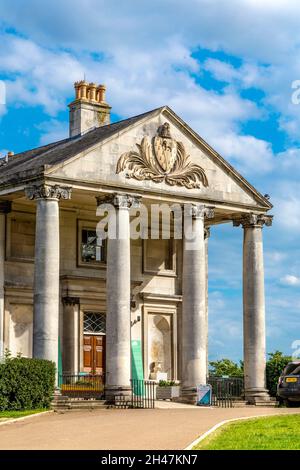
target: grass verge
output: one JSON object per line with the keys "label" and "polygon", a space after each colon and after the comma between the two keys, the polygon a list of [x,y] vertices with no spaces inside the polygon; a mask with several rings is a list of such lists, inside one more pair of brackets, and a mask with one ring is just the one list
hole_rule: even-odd
{"label": "grass verge", "polygon": [[0,419],[5,418],[20,418],[26,416],[43,412],[48,411],[47,409],[35,409],[37,410],[33,410],[15,411],[0,411]]}
{"label": "grass verge", "polygon": [[291,415],[266,417],[251,419],[234,423],[229,423],[221,427],[193,448],[199,450],[300,450],[300,414],[298,415]]}

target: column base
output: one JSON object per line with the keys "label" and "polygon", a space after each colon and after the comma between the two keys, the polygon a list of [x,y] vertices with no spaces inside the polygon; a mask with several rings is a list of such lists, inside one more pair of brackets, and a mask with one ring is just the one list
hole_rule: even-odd
{"label": "column base", "polygon": [[105,400],[109,403],[115,403],[116,398],[120,398],[121,397],[125,400],[130,398],[132,393],[132,389],[131,386],[117,386],[109,385],[105,387]]}
{"label": "column base", "polygon": [[56,403],[61,400],[66,398],[62,396],[60,388],[56,385],[52,396],[52,403]]}
{"label": "column base", "polygon": [[273,400],[272,399],[269,394],[267,389],[263,388],[254,388],[246,390],[245,391],[245,401],[249,404],[255,405],[258,404],[269,403]]}
{"label": "column base", "polygon": [[182,387],[180,391],[180,398],[175,401],[179,401],[182,403],[197,405],[197,388],[195,387]]}

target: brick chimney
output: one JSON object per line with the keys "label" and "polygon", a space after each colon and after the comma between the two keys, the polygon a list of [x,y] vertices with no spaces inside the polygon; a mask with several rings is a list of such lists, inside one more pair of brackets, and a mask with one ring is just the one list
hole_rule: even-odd
{"label": "brick chimney", "polygon": [[97,85],[94,83],[88,83],[84,80],[74,83],[75,93],[75,100],[68,105],[70,110],[69,131],[70,137],[83,134],[91,129],[105,125],[110,124],[110,111],[111,107],[105,102],[105,95],[106,87],[103,85]]}

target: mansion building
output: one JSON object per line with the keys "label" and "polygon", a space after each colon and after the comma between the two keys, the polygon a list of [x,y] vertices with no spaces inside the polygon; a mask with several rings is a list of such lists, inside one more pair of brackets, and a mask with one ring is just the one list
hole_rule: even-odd
{"label": "mansion building", "polygon": [[[166,378],[180,381],[183,400],[195,396],[196,387],[207,382],[208,318],[208,246],[211,226],[215,232],[219,224],[230,223],[243,239],[243,319],[245,395],[248,402],[253,403],[269,399],[265,381],[265,312],[262,228],[272,225],[272,217],[267,213],[272,207],[267,197],[263,196],[178,116],[167,105],[125,120],[110,124],[110,106],[106,103],[104,86],[80,81],[75,84],[75,99],[70,105],[70,136],[64,140],[17,154],[10,153],[0,164],[0,356],[8,348],[12,354],[48,359],[58,363],[61,350],[63,372],[73,374],[86,373],[102,375],[107,396],[129,393],[132,373],[132,344],[139,345],[144,379]],[[175,205],[184,212],[187,207],[193,233],[193,250],[183,230],[183,239],[176,236],[171,222],[171,237],[164,237],[162,220],[158,225],[160,237],[143,237],[130,237],[131,222],[141,206],[147,209],[151,226],[151,207],[158,204]],[[124,235],[100,240],[97,228],[99,221],[98,208],[107,203],[115,210],[115,225]]]}

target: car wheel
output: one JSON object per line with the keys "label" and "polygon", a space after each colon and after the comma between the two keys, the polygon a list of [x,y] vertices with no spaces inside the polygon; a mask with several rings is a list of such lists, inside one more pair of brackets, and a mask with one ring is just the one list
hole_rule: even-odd
{"label": "car wheel", "polygon": [[284,404],[284,400],[279,396],[277,396],[276,399],[278,403],[279,406],[282,406]]}

